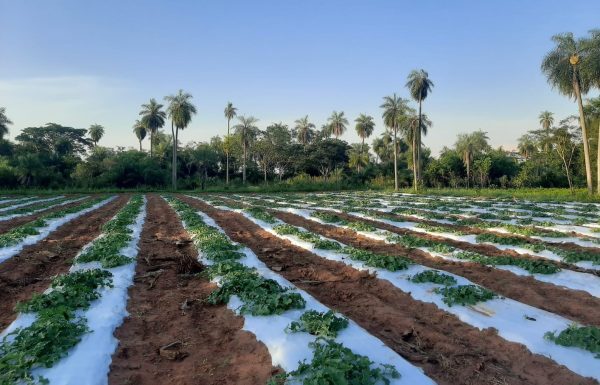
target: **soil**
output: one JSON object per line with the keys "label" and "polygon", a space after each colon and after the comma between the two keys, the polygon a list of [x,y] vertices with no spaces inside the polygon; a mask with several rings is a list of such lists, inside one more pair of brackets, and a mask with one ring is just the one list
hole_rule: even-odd
{"label": "soil", "polygon": [[365,272],[360,272],[341,263],[327,260],[272,235],[239,214],[217,209],[195,199],[180,197],[184,201],[208,214],[223,228],[229,237],[251,248],[263,262],[300,288],[306,291],[328,306],[352,319],[412,363],[424,369],[425,373],[441,385],[470,384],[597,384],[596,380],[583,378],[545,357],[532,354],[522,345],[509,342],[499,337],[494,330],[489,329],[481,331],[464,323],[454,316],[439,309],[434,305],[415,300],[389,283]]}
{"label": "soil", "polygon": [[197,251],[176,214],[163,199],[152,193],[148,198],[148,211],[140,241],[135,283],[129,291],[128,311],[130,315],[114,333],[120,344],[113,357],[108,384],[120,385],[189,384],[218,385],[237,384],[248,385],[263,384],[279,370],[272,367],[271,358],[266,347],[256,339],[254,335],[241,329],[245,321],[223,305],[213,306],[205,303],[205,299],[217,287],[203,276],[192,274],[203,268],[197,262]]}
{"label": "soil", "polygon": [[[501,295],[562,316],[571,320],[590,325],[600,326],[600,299],[593,296],[586,292],[570,289],[544,282],[539,281],[527,276],[518,276],[511,272],[482,265],[472,262],[456,262],[434,257],[425,252],[415,249],[408,249],[396,244],[391,244],[371,239],[350,230],[309,220],[295,214],[273,211],[274,215],[280,219],[293,225],[299,226],[349,245],[382,254],[407,257],[419,264],[432,268],[447,271],[464,277]],[[395,227],[382,224],[381,228],[391,231]]]}
{"label": "soil", "polygon": [[35,220],[39,218],[44,215],[57,211],[69,208],[75,206],[80,205],[92,197],[79,201],[40,211],[33,214],[23,216],[3,221],[0,221],[0,233],[4,233],[16,227]]}
{"label": "soil", "polygon": [[35,293],[39,293],[47,289],[53,276],[67,272],[72,265],[72,261],[82,247],[98,236],[101,232],[101,226],[113,217],[119,209],[123,207],[128,200],[128,196],[120,196],[120,197],[97,209],[79,217],[61,226],[46,237],[35,244],[24,247],[18,254],[0,263],[0,330],[6,328],[15,318],[14,306],[19,302],[27,300]]}

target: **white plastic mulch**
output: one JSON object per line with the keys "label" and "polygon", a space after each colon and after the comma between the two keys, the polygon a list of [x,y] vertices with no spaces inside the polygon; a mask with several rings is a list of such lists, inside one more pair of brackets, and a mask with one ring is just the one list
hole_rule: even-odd
{"label": "white plastic mulch", "polygon": [[[411,276],[426,270],[433,270],[420,265],[411,265],[408,270],[393,272],[378,268],[367,267],[362,262],[352,260],[342,253],[326,250],[314,249],[311,243],[301,240],[294,236],[276,234],[272,227],[277,224],[271,224],[255,219],[242,210],[227,209],[241,213],[267,231],[281,238],[287,239],[294,244],[310,251],[324,258],[342,262],[357,269],[375,272],[379,278],[386,280],[404,292],[409,293],[414,299],[435,304],[439,308],[455,315],[462,321],[479,329],[495,328],[500,336],[508,341],[520,343],[526,346],[531,352],[543,355],[567,367],[574,372],[584,376],[588,376],[600,380],[600,368],[594,354],[579,348],[560,346],[544,338],[544,334],[549,331],[562,331],[574,322],[555,314],[506,298],[495,299],[470,307],[454,305],[449,307],[442,300],[442,296],[432,291],[441,285],[430,283],[414,283],[409,280]],[[443,272],[454,277],[460,285],[473,284],[469,280],[454,274]],[[530,321],[524,317],[532,318],[536,321]],[[298,214],[299,209],[293,211]]]}
{"label": "white plastic mulch", "polygon": [[[87,319],[87,325],[90,330],[74,348],[69,352],[68,356],[62,359],[50,368],[43,368],[34,370],[32,375],[41,376],[48,379],[50,385],[106,385],[108,381],[108,376],[111,358],[117,347],[118,341],[113,335],[115,329],[121,325],[124,319],[128,314],[126,307],[128,296],[127,292],[133,281],[135,270],[135,258],[138,253],[138,244],[146,214],[146,200],[144,196],[144,204],[134,223],[128,226],[132,231],[132,239],[127,246],[120,250],[120,254],[127,257],[133,258],[133,262],[116,268],[106,269],[112,273],[113,287],[100,289],[100,298],[92,303],[89,309],[77,313]],[[2,334],[3,336],[18,327],[26,327],[35,321],[35,314],[20,314],[17,318]],[[70,268],[70,272],[94,268],[101,268],[100,263],[96,262],[81,264],[75,264]],[[103,235],[100,236],[80,250],[78,256],[82,253]]]}
{"label": "white plastic mulch", "polygon": [[[243,329],[252,333],[262,342],[266,345],[272,358],[273,365],[278,365],[287,371],[292,371],[298,368],[299,361],[306,360],[310,362],[313,356],[312,349],[307,345],[317,338],[307,333],[286,333],[285,329],[292,321],[297,321],[304,312],[310,310],[325,312],[330,310],[307,293],[297,288],[291,283],[279,275],[273,272],[248,248],[240,249],[246,256],[238,262],[252,268],[256,268],[259,274],[266,278],[276,280],[281,286],[292,288],[306,300],[306,308],[299,310],[290,310],[281,315],[263,316],[244,315],[244,324]],[[394,385],[407,384],[435,384],[435,382],[426,376],[421,369],[412,365],[388,347],[381,341],[349,319],[349,326],[338,334],[336,342],[341,343],[355,353],[369,357],[375,364],[386,364],[394,366],[402,376],[398,379],[391,379],[390,383]],[[237,311],[242,304],[238,297],[233,297],[227,305],[232,311]],[[214,220],[202,212],[198,212],[202,217],[206,224],[223,231]],[[210,265],[210,261],[202,259],[203,263]]]}
{"label": "white plastic mulch", "polygon": [[46,210],[54,208],[81,201],[87,198],[85,197],[71,199],[61,202],[55,204],[51,204],[45,207],[40,208],[27,212],[22,212],[22,213],[0,216],[0,221],[5,221],[16,218],[24,216],[30,215]]}

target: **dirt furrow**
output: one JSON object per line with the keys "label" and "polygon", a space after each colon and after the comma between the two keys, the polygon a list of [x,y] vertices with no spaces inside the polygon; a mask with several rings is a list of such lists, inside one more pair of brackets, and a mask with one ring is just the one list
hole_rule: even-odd
{"label": "dirt furrow", "polygon": [[[140,242],[135,284],[129,289],[128,311],[130,315],[115,333],[120,345],[113,357],[108,384],[122,385],[163,384],[197,384],[210,385],[244,384],[248,385],[263,384],[275,373],[267,348],[250,333],[242,330],[243,318],[237,316],[224,305],[210,306],[204,301],[216,286],[205,278],[192,274],[197,256],[197,252],[176,214],[161,197],[153,194],[148,196],[148,211]],[[170,344],[170,349],[160,349]]]}
{"label": "dirt furrow", "polygon": [[327,260],[272,235],[239,214],[217,209],[193,198],[179,197],[184,201],[210,215],[226,232],[232,239],[251,248],[263,262],[302,289],[308,292],[326,305],[346,315],[414,364],[423,368],[425,373],[441,385],[470,384],[549,384],[553,383],[584,384],[598,384],[595,380],[583,378],[545,357],[532,354],[522,345],[509,342],[499,337],[494,330],[479,330],[464,323],[454,316],[439,309],[434,305],[415,300],[389,283],[365,272],[360,272],[341,263]]}
{"label": "dirt furrow", "polygon": [[32,294],[44,291],[48,286],[52,277],[58,274],[66,272],[72,264],[72,260],[83,246],[91,241],[101,233],[101,226],[113,216],[128,201],[128,196],[121,196],[111,202],[95,210],[66,223],[35,244],[24,247],[18,254],[8,259],[0,264],[0,330],[5,329],[16,316],[14,309],[16,303],[30,298]]}
{"label": "dirt furrow", "polygon": [[600,300],[586,292],[565,288],[540,281],[528,276],[520,276],[507,271],[486,266],[473,262],[456,262],[434,257],[420,250],[414,249],[408,249],[396,244],[390,244],[365,237],[351,230],[345,229],[330,225],[322,224],[304,218],[295,214],[273,211],[274,215],[280,219],[291,224],[304,227],[311,231],[339,241],[346,244],[382,254],[407,257],[419,264],[432,268],[447,271],[462,276],[499,294],[518,301],[565,317],[569,319],[590,325],[600,326]]}
{"label": "dirt furrow", "polygon": [[16,227],[37,219],[44,215],[57,211],[69,208],[84,203],[95,196],[90,196],[82,200],[68,204],[62,205],[31,214],[3,221],[0,221],[0,234],[8,231]]}

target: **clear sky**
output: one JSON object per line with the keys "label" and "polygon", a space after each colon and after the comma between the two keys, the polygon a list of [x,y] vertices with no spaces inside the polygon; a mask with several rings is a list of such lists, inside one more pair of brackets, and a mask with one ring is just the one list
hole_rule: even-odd
{"label": "clear sky", "polygon": [[[159,99],[182,88],[192,94],[199,113],[180,137],[183,142],[205,140],[226,130],[223,108],[231,100],[241,113],[258,117],[261,129],[275,120],[293,125],[294,120],[306,114],[320,127],[333,110],[343,110],[352,122],[360,112],[376,117],[376,136],[383,132],[380,107],[382,97],[395,92],[407,98],[406,75],[413,69],[424,68],[436,85],[423,108],[435,124],[423,142],[436,153],[445,145],[452,145],[458,133],[481,129],[488,132],[493,145],[514,148],[518,137],[527,130],[537,128],[537,115],[543,110],[554,111],[558,119],[577,112],[575,103],[552,90],[539,70],[542,57],[552,46],[550,38],[555,33],[570,31],[582,36],[590,29],[600,27],[600,1],[509,0],[331,1],[320,0],[160,1],[0,0],[0,104],[15,123],[10,134],[14,137],[21,128],[53,122],[85,129],[95,122],[107,127],[103,145],[137,146],[132,128],[141,104],[153,97]],[[343,139],[357,141],[353,125]]]}

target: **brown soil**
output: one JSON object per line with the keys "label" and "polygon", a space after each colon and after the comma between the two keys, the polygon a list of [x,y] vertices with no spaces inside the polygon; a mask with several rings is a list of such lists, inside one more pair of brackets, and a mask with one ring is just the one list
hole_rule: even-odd
{"label": "brown soil", "polygon": [[0,330],[2,330],[12,322],[16,316],[14,309],[16,303],[29,299],[33,293],[43,292],[48,286],[53,276],[66,272],[72,264],[72,260],[83,246],[91,241],[101,233],[101,226],[113,216],[128,200],[128,196],[121,196],[113,201],[85,215],[79,217],[61,226],[42,240],[35,244],[24,247],[19,253],[0,264]]}
{"label": "brown soil", "polygon": [[[352,246],[387,255],[404,256],[419,264],[433,268],[450,272],[464,277],[475,283],[488,288],[504,296],[585,324],[600,326],[600,299],[593,296],[586,292],[565,288],[536,280],[531,277],[515,275],[511,272],[482,265],[472,262],[456,262],[434,257],[425,252],[415,249],[408,249],[396,244],[391,244],[371,239],[358,234],[354,231],[315,222],[294,214],[275,211],[272,213],[280,219],[293,225],[301,226],[315,232]],[[384,224],[380,227],[388,230],[388,226]]]}
{"label": "brown soil", "polygon": [[85,202],[92,197],[79,201],[40,211],[33,214],[23,216],[4,221],[0,221],[0,233],[4,233],[16,227],[37,219],[44,215],[61,210],[76,206]]}
{"label": "brown soil", "polygon": [[321,258],[272,235],[237,213],[220,210],[194,199],[180,197],[186,202],[210,215],[226,232],[234,240],[251,248],[262,261],[299,287],[314,296],[323,303],[350,318],[411,362],[424,369],[425,373],[441,385],[473,384],[593,384],[598,382],[577,375],[547,358],[532,354],[522,345],[508,342],[498,336],[494,330],[481,331],[466,324],[432,304],[415,300],[389,283],[365,272],[360,272],[343,264]]}
{"label": "brown soil", "polygon": [[[130,315],[115,333],[120,345],[113,357],[108,384],[122,385],[161,384],[201,384],[206,385],[245,384],[249,385],[264,384],[277,371],[272,368],[271,358],[266,347],[255,339],[254,334],[241,330],[244,321],[225,306],[210,306],[204,301],[216,286],[204,278],[190,274],[179,274],[191,259],[196,260],[197,252],[176,214],[163,199],[154,194],[148,196],[148,212],[141,238],[136,271],[136,282],[129,291],[128,311]],[[171,349],[163,349],[161,355],[160,348],[174,343]]]}

